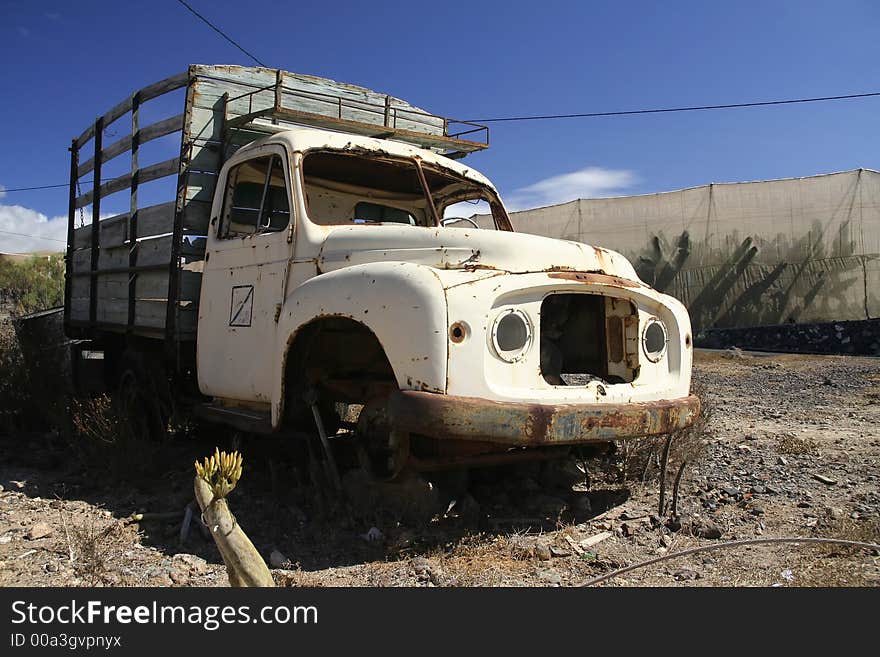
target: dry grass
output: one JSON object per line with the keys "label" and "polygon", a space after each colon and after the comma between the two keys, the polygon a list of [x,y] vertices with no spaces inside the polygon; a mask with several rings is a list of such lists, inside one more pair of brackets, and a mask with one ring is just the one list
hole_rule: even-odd
{"label": "dry grass", "polygon": [[[667,478],[670,484],[683,464],[691,466],[700,462],[705,455],[711,419],[715,410],[714,402],[703,386],[695,383],[691,392],[701,399],[701,410],[699,415],[691,426],[673,433],[671,439],[667,469]],[[656,482],[661,475],[663,453],[668,436],[640,438],[624,441],[617,451],[620,456],[619,466],[622,480],[628,483],[638,483],[645,485]]]}
{"label": "dry grass", "polygon": [[122,562],[125,556],[125,552],[134,541],[130,530],[117,521],[100,528],[93,520],[87,524],[70,526],[68,532],[75,574],[86,585],[91,586],[120,583],[115,567],[117,561]]}
{"label": "dry grass", "polygon": [[779,436],[777,448],[782,454],[797,455],[818,455],[819,451],[818,446],[812,439],[799,437],[792,434],[784,434]]}
{"label": "dry grass", "polygon": [[72,399],[69,408],[72,429],[68,438],[69,446],[85,468],[102,474],[118,481],[138,480],[149,476],[160,452],[160,442],[137,438],[124,418],[116,403],[106,394],[94,398]]}

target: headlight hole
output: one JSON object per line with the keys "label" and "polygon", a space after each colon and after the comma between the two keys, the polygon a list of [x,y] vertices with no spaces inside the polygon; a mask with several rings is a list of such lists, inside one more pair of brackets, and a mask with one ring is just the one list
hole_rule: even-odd
{"label": "headlight hole", "polygon": [[644,331],[643,338],[643,346],[645,353],[649,359],[655,362],[659,360],[663,355],[666,349],[667,343],[667,333],[665,328],[661,322],[657,320],[653,320],[647,326]]}

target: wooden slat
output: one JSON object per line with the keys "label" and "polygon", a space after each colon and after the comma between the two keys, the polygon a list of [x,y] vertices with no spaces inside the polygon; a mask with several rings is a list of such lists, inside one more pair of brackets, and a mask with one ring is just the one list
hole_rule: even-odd
{"label": "wooden slat", "polygon": [[172,232],[174,219],[175,205],[174,201],[144,208],[138,210],[138,234],[140,238],[167,234]]}
{"label": "wooden slat", "polygon": [[186,71],[172,76],[143,88],[139,91],[141,103],[187,85],[189,80],[190,72]]}
{"label": "wooden slat", "polygon": [[[175,207],[174,201],[139,209],[138,214],[138,226],[139,239],[172,233]],[[124,244],[128,240],[127,229],[129,214],[126,213],[101,220],[99,227],[100,231],[100,248],[108,248]],[[74,249],[87,248],[90,244],[91,224],[80,227],[74,231]],[[207,225],[207,213],[199,211],[198,207],[189,212],[192,216],[191,227],[198,228]]]}
{"label": "wooden slat", "polygon": [[[172,235],[137,242],[138,255],[137,262],[139,267],[170,263],[171,253]],[[129,266],[129,253],[130,249],[127,245],[114,248],[102,249],[99,254],[99,269],[106,269],[125,268]]]}
{"label": "wooden slat", "polygon": [[[133,276],[137,276],[137,300],[166,300],[168,291],[168,271],[145,271],[136,273],[121,273],[99,274],[97,287],[99,300],[99,306],[108,301],[127,300],[129,279]],[[199,299],[202,273],[181,270],[180,274],[179,301],[197,303]],[[72,279],[71,299],[88,299],[90,282],[88,276],[77,276]]]}
{"label": "wooden slat", "polygon": [[[189,79],[189,71],[170,77],[141,89],[139,93],[141,102],[151,99],[186,85]],[[131,109],[133,95],[132,94],[103,115],[105,127],[120,117]],[[76,145],[80,148],[90,139],[94,137],[94,123],[76,139]]]}
{"label": "wooden slat", "polygon": [[[179,156],[171,159],[139,169],[140,184],[178,173],[180,164]],[[130,187],[132,174],[128,173],[101,185],[99,196],[103,198],[109,195]],[[84,207],[93,201],[93,192],[91,191],[76,198],[76,208]]]}
{"label": "wooden slat", "polygon": [[[142,129],[138,133],[141,145],[147,142],[180,130],[183,126],[184,114],[178,115],[150,125]],[[131,149],[132,135],[128,134],[102,150],[101,156],[104,163]],[[79,178],[94,169],[95,159],[93,157],[78,166],[77,173]]]}

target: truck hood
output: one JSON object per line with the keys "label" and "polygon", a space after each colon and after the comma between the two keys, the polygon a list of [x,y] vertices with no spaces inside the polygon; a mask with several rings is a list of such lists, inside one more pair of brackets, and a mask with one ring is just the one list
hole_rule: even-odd
{"label": "truck hood", "polygon": [[353,265],[375,262],[407,262],[442,269],[484,269],[520,273],[561,270],[601,272],[635,281],[639,280],[630,262],[618,253],[578,242],[568,241],[521,233],[491,230],[455,228],[430,228],[394,225],[358,225],[329,228],[318,258],[318,267],[321,272],[327,272]]}

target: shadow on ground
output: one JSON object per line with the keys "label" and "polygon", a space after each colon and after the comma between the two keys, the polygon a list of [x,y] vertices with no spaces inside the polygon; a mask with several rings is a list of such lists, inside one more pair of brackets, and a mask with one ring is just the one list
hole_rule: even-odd
{"label": "shadow on ground", "polygon": [[[304,462],[301,449],[280,438],[254,438],[239,445],[246,463],[241,481],[229,499],[231,509],[254,544],[267,559],[274,550],[290,557],[289,566],[308,571],[430,554],[475,536],[539,533],[586,521],[628,500],[629,491],[621,485],[596,483],[587,488],[584,475],[570,463],[530,463],[458,473],[406,474],[393,484],[377,482],[355,469],[343,473],[343,494],[334,495],[309,483],[322,477]],[[143,467],[128,467],[125,472],[104,461],[90,463],[57,434],[20,433],[0,436],[0,485],[42,499],[79,500],[108,511],[122,521],[137,513],[149,514],[139,524],[142,544],[170,556],[179,553],[196,554],[213,563],[223,563],[215,545],[198,520],[198,509],[185,541],[179,539],[185,509],[192,500],[193,462],[212,453],[216,445],[225,450],[234,446],[225,438],[202,434],[181,435],[145,449]]]}

